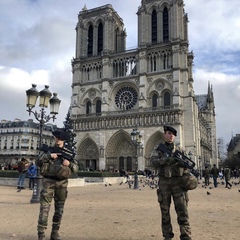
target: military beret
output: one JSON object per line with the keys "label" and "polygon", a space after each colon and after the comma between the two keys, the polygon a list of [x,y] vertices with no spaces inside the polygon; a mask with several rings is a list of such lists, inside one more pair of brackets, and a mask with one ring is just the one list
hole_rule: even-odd
{"label": "military beret", "polygon": [[168,131],[173,133],[173,135],[177,136],[177,132],[176,129],[172,128],[174,127],[168,126],[164,126],[164,132]]}
{"label": "military beret", "polygon": [[60,140],[64,141],[67,140],[68,136],[67,133],[61,130],[57,130],[53,132],[52,131],[53,136],[54,136]]}

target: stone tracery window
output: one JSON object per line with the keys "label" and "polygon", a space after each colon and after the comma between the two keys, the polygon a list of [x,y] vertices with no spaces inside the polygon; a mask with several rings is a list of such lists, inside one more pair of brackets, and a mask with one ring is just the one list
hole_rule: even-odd
{"label": "stone tracery window", "polygon": [[137,102],[138,98],[138,95],[136,91],[133,87],[127,86],[123,87],[117,92],[117,93],[115,97],[115,102],[118,107],[123,110],[128,110],[133,108]]}
{"label": "stone tracery window", "polygon": [[115,78],[134,75],[137,73],[136,64],[136,58],[133,56],[129,56],[131,57],[121,58],[114,59],[113,64],[113,77]]}

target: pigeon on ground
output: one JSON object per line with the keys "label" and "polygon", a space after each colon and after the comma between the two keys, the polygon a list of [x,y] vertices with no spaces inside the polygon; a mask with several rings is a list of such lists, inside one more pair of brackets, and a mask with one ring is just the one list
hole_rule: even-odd
{"label": "pigeon on ground", "polygon": [[211,195],[211,193],[207,191],[207,195]]}

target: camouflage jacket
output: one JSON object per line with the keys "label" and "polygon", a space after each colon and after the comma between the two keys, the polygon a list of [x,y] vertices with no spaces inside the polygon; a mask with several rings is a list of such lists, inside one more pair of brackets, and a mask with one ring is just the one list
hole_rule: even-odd
{"label": "camouflage jacket", "polygon": [[[152,155],[151,158],[151,166],[158,170],[158,174],[160,177],[164,177],[168,178],[182,176],[184,172],[184,166],[183,162],[179,161],[178,159],[174,158],[173,154],[171,156],[167,156],[163,153],[162,152],[158,152],[155,150]],[[181,150],[177,147],[173,145],[175,144],[166,144],[165,142],[165,144],[169,150],[173,153],[174,153],[175,150]]]}
{"label": "camouflage jacket", "polygon": [[68,166],[63,166],[62,163],[64,159],[60,156],[55,159],[52,159],[50,153],[46,153],[42,151],[41,151],[36,161],[36,165],[40,167],[40,171],[43,176],[56,177],[60,179],[65,179],[70,177],[71,175],[71,173],[76,173],[78,170],[78,165],[76,161],[74,160],[70,161],[70,165],[67,167]]}

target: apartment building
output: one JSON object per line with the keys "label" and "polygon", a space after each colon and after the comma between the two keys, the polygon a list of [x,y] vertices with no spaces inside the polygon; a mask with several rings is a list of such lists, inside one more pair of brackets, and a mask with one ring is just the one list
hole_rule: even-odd
{"label": "apartment building", "polygon": [[[23,156],[31,161],[35,160],[36,156],[38,155],[39,143],[39,133],[40,135],[39,127],[40,123],[36,123],[31,119],[25,120],[15,119],[13,121],[1,120],[0,125],[0,164],[6,166],[9,164],[14,164],[20,160]],[[46,144],[51,145],[54,140],[52,136],[52,132],[58,127],[52,124],[46,124],[43,126],[42,137],[42,142]]]}

